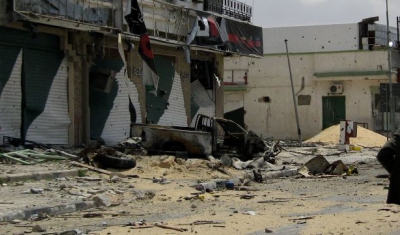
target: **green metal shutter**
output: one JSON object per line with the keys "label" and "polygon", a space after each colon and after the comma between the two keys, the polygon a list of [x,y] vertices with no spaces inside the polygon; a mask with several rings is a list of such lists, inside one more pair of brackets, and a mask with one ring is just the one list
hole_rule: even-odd
{"label": "green metal shutter", "polygon": [[23,100],[22,104],[23,116],[23,129],[27,140],[37,141],[49,144],[68,144],[68,130],[70,123],[68,112],[67,89],[67,79],[68,63],[62,51],[50,51],[35,49],[24,49],[23,54],[23,71],[22,82]]}
{"label": "green metal shutter", "polygon": [[[68,130],[70,123],[68,112],[67,89],[67,77],[68,65],[63,52],[59,50],[60,40],[59,36],[42,33],[33,33],[29,31],[0,27],[0,59],[2,62],[0,66],[0,106],[5,107],[1,103],[6,103],[6,109],[2,110],[2,117],[0,117],[0,126],[3,121],[14,123],[11,125],[6,125],[4,134],[44,143],[51,144],[68,144]],[[13,110],[13,114],[10,113],[10,106]]]}
{"label": "green metal shutter", "polygon": [[174,73],[175,75],[174,61],[173,61],[167,57],[158,55],[155,55],[155,63],[157,68],[157,72],[159,76],[158,95],[156,96],[152,93],[148,91],[146,93],[146,99],[147,121],[151,123],[157,124],[167,108],[168,108],[168,100],[171,93],[173,81]]}
{"label": "green metal shutter", "polygon": [[[90,122],[90,139],[102,140],[102,134],[105,127],[106,122],[109,117],[114,105],[114,101],[117,96],[118,92],[118,83],[114,80],[112,85],[111,92],[107,93],[97,90],[92,87],[89,88]],[[92,71],[96,71],[98,69],[108,69],[113,71],[118,72],[122,69],[123,65],[123,61],[120,59],[98,59],[94,61],[95,67],[92,68]],[[129,106],[123,107],[129,110]]]}

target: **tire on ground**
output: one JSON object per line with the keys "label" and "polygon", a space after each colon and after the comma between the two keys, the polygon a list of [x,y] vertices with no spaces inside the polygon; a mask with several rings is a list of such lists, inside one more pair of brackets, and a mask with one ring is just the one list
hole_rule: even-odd
{"label": "tire on ground", "polygon": [[126,169],[130,169],[135,167],[136,165],[136,161],[135,159],[125,158],[116,157],[102,154],[98,154],[95,158],[94,160],[99,163],[99,167],[100,166],[103,168],[107,168]]}

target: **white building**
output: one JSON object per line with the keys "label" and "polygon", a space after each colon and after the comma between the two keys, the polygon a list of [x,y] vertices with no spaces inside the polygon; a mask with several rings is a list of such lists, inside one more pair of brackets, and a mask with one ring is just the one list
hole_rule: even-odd
{"label": "white building", "polygon": [[[373,18],[359,23],[349,24],[272,28],[263,29],[264,58],[260,59],[239,57],[231,57],[225,58],[224,79],[224,104],[226,117],[245,115],[243,120],[245,128],[265,137],[272,137],[276,139],[297,139],[298,133],[285,42],[287,40],[296,101],[299,117],[299,122],[303,140],[313,136],[322,130],[345,119],[361,123],[370,129],[379,131],[385,129],[387,121],[385,108],[386,98],[381,92],[385,87],[380,88],[381,84],[389,84],[389,73],[386,26],[375,24]],[[399,67],[400,59],[397,48],[392,48],[392,71]],[[391,40],[397,42],[396,28],[391,28]],[[397,75],[393,72],[392,77],[393,83],[397,83]]]}

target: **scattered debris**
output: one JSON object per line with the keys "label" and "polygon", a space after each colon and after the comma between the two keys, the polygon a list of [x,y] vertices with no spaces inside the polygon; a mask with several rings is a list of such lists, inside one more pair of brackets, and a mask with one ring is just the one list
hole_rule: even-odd
{"label": "scattered debris", "polygon": [[129,158],[124,154],[114,149],[103,146],[98,143],[94,143],[83,150],[79,153],[79,158],[83,160],[87,164],[95,167],[104,169],[108,168],[125,169],[130,169],[135,167],[136,163],[135,159]]}
{"label": "scattered debris", "polygon": [[74,229],[74,230],[67,231],[59,233],[57,234],[60,235],[84,235],[84,232],[78,229]]}
{"label": "scattered debris", "polygon": [[338,160],[332,163],[330,163],[321,155],[319,155],[311,159],[301,167],[298,171],[298,173],[305,177],[311,177],[315,176],[326,177],[334,176],[349,175],[358,174],[358,169],[354,166],[347,167],[341,160]]}
{"label": "scattered debris", "polygon": [[213,224],[222,224],[226,223],[224,221],[208,220],[197,220],[192,223],[190,224],[193,225],[198,225]]}
{"label": "scattered debris", "polygon": [[393,213],[396,214],[400,212],[400,210],[391,208],[383,208],[378,210],[379,211],[388,211]]}
{"label": "scattered debris", "polygon": [[170,182],[169,180],[163,177],[160,177],[160,179],[158,179],[154,177],[153,176],[152,182],[154,183],[165,184],[169,184]]}
{"label": "scattered debris", "polygon": [[314,216],[301,216],[296,218],[292,218],[288,219],[291,221],[304,220],[313,219],[316,217]]}
{"label": "scattered debris", "polygon": [[32,228],[32,232],[45,232],[47,230],[46,226],[42,225],[36,225]]}
{"label": "scattered debris", "polygon": [[37,189],[33,188],[29,190],[27,190],[22,192],[22,194],[39,194],[43,193],[44,189]]}
{"label": "scattered debris", "polygon": [[97,195],[93,197],[93,201],[94,201],[96,206],[99,207],[101,206],[110,207],[112,204],[111,200],[107,195],[103,194],[98,194],[100,195]]}
{"label": "scattered debris", "polygon": [[96,167],[92,166],[82,163],[74,161],[73,161],[69,164],[73,165],[83,167],[97,172],[109,175],[113,174],[114,173],[103,169],[100,169]]}
{"label": "scattered debris", "polygon": [[153,225],[138,225],[140,226],[135,226],[129,228],[131,229],[141,229],[152,228],[155,226]]}
{"label": "scattered debris", "polygon": [[97,177],[78,177],[75,179],[86,181],[92,182],[95,181],[101,181],[104,179]]}
{"label": "scattered debris", "polygon": [[258,203],[276,203],[289,202],[289,200],[265,200],[261,201],[258,201]]}
{"label": "scattered debris", "polygon": [[188,229],[184,228],[178,228],[165,225],[157,223],[155,223],[155,226],[158,227],[166,229],[169,229],[177,231],[182,232],[188,231]]}
{"label": "scattered debris", "polygon": [[47,161],[58,160],[69,160],[72,158],[70,157],[56,155],[56,151],[49,151],[41,152],[28,149],[25,150],[22,150],[9,152],[5,153],[0,153],[0,160],[5,163],[19,163],[27,165],[32,165]]}
{"label": "scattered debris", "polygon": [[0,201],[0,204],[14,204],[14,202],[10,201]]}
{"label": "scattered debris", "polygon": [[263,181],[263,177],[260,170],[256,171],[257,170],[253,170],[254,180],[254,181],[258,183],[262,183]]}
{"label": "scattered debris", "polygon": [[86,218],[102,218],[103,216],[103,214],[101,213],[89,213],[85,214],[81,217]]}
{"label": "scattered debris", "polygon": [[356,224],[364,224],[368,222],[364,221],[361,221],[359,220],[354,223]]}
{"label": "scattered debris", "polygon": [[267,228],[265,229],[265,233],[273,233],[273,231]]}
{"label": "scattered debris", "polygon": [[249,194],[243,194],[245,195],[241,195],[240,198],[243,199],[252,199],[256,196],[255,195]]}
{"label": "scattered debris", "polygon": [[254,211],[247,211],[242,214],[254,216],[256,215],[256,212]]}

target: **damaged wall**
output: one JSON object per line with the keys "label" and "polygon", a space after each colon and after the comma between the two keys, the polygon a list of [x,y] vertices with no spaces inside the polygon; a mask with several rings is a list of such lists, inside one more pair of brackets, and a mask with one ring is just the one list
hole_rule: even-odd
{"label": "damaged wall", "polygon": [[[294,54],[290,56],[296,101],[303,100],[298,106],[299,118],[303,139],[310,138],[322,130],[324,117],[323,110],[323,97],[345,97],[345,119],[368,124],[369,129],[373,129],[375,120],[372,105],[375,99],[374,89],[382,82],[387,82],[389,77],[384,73],[367,73],[362,76],[350,73],[337,75],[333,74],[329,77],[315,77],[316,66],[329,72],[334,67],[336,72],[345,71],[349,68],[354,68],[354,71],[364,71],[377,68],[371,64],[385,64],[381,59],[386,55],[387,51],[359,51],[352,52],[313,54]],[[249,63],[253,64],[250,68],[247,89],[244,93],[245,124],[247,128],[264,137],[272,137],[278,139],[297,139],[297,129],[290,83],[289,71],[287,65],[287,58],[285,54],[268,55],[259,60],[253,60],[249,58],[242,58],[238,67],[245,66]],[[332,84],[342,84],[344,88],[343,93],[331,94],[329,89]],[[358,60],[336,60],[331,57],[344,58],[350,55]],[[356,61],[368,61],[373,60],[369,63],[360,63]],[[323,63],[323,61],[330,61],[330,63]],[[230,63],[227,59],[224,63]]]}
{"label": "damaged wall", "polygon": [[[156,120],[152,123],[163,125],[186,126],[191,121],[190,110],[191,89],[190,88],[190,64],[186,63],[183,51],[177,51],[174,47],[170,47],[152,44],[153,51],[156,56],[155,60],[158,72],[160,76],[159,91],[156,97],[151,91],[146,91],[143,81],[143,62],[137,51],[138,50],[125,51],[128,68],[128,76],[132,79],[124,80],[122,71],[123,63],[116,49],[116,38],[109,38],[104,42],[106,54],[103,61],[97,61],[93,58],[93,63],[103,68],[116,70],[116,80],[109,94],[91,89],[90,105],[91,117],[91,138],[104,140],[108,144],[114,144],[129,136],[129,129],[130,123],[146,123],[146,111],[148,121]],[[129,111],[129,100],[128,93],[131,93],[130,97],[135,109],[136,120],[132,120],[132,115]],[[138,47],[138,42],[134,42],[135,49]],[[87,54],[93,54],[89,47]]]}
{"label": "damaged wall", "polygon": [[357,23],[350,24],[327,25],[307,26],[286,27],[274,28],[263,28],[264,50],[264,54],[286,53],[286,49],[284,40],[288,39],[288,48],[290,53],[309,52],[320,52],[339,51],[358,50],[359,44],[359,27]]}

